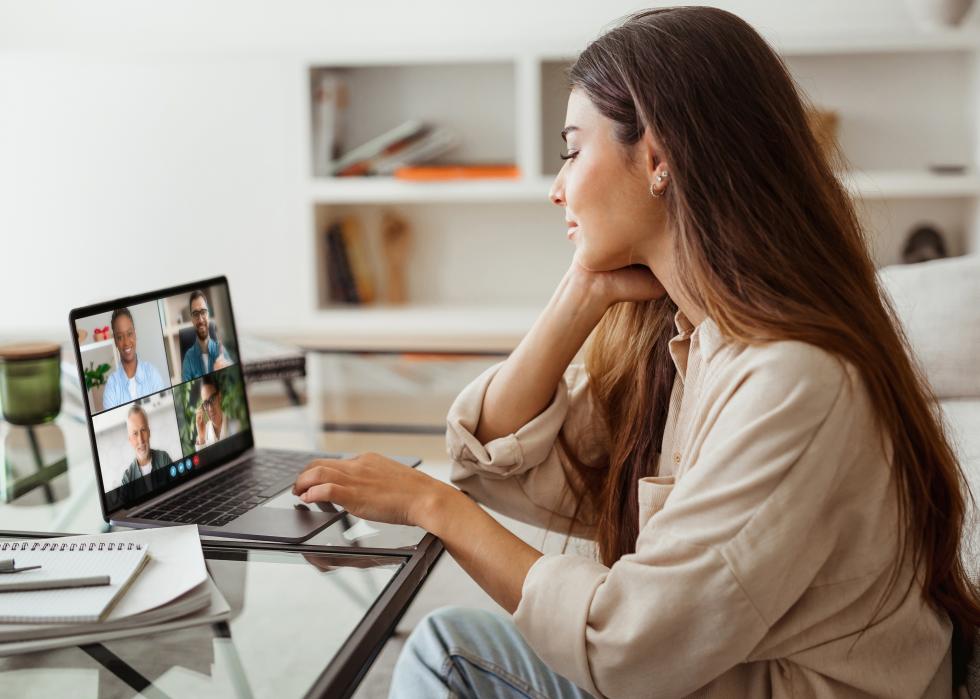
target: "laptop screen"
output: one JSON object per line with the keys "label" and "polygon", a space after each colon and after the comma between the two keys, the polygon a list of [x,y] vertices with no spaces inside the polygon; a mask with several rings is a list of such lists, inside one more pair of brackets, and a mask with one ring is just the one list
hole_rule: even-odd
{"label": "laptop screen", "polygon": [[91,440],[105,515],[123,508],[128,509],[228,461],[253,445],[238,343],[227,282],[223,277],[73,310],[70,316],[80,374],[83,378]]}

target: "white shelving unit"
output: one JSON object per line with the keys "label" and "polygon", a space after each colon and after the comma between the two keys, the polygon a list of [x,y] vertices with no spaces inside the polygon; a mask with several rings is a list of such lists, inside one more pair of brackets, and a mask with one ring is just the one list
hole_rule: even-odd
{"label": "white shelving unit", "polygon": [[80,352],[85,353],[92,352],[101,348],[106,348],[114,346],[115,343],[113,339],[106,339],[108,340],[90,341],[80,345]]}
{"label": "white shelving unit", "polygon": [[[348,148],[412,117],[448,126],[462,134],[463,145],[452,156],[452,162],[515,162],[524,176],[518,181],[403,182],[392,178],[315,178],[309,165],[305,201],[315,257],[307,271],[319,279],[326,272],[321,241],[326,221],[348,213],[360,214],[370,232],[385,209],[394,209],[410,221],[415,235],[409,274],[409,306],[338,306],[328,303],[320,283],[314,323],[288,336],[304,344],[324,348],[378,350],[509,351],[528,329],[570,261],[573,250],[565,237],[562,215],[548,200],[548,191],[558,169],[567,93],[564,73],[579,48],[556,48],[537,52],[474,56],[434,56],[424,61],[344,61],[331,56],[307,61],[310,85],[320,69],[344,69],[350,88]],[[970,30],[913,35],[846,37],[770,37],[797,81],[817,106],[836,110],[840,117],[838,137],[851,169],[841,174],[870,233],[879,266],[898,262],[903,239],[915,224],[932,223],[945,233],[950,255],[980,248],[977,217],[980,177],[977,172],[980,33]],[[961,165],[963,172],[937,175],[930,166]]]}
{"label": "white shelving unit", "polygon": [[[310,186],[310,199],[317,204],[413,203],[538,202],[546,199],[553,180],[549,177],[527,178],[521,181],[422,183],[407,182],[387,177],[360,179],[339,177],[337,182],[318,180]],[[853,196],[864,199],[915,198],[936,197],[967,198],[980,194],[980,175],[973,172],[966,173],[944,174],[911,170],[877,170],[873,171],[848,171],[839,174]]]}

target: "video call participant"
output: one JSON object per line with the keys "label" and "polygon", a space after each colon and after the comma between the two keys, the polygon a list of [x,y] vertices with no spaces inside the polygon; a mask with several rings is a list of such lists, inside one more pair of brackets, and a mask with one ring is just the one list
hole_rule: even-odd
{"label": "video call participant", "polygon": [[127,417],[127,426],[128,440],[134,451],[135,457],[126,470],[121,481],[122,485],[137,481],[155,470],[166,467],[171,464],[172,460],[168,453],[162,450],[158,450],[150,448],[150,431],[146,412],[139,405],[135,405],[130,408]]}
{"label": "video call participant", "polygon": [[137,351],[137,336],[131,312],[126,307],[113,311],[110,323],[112,328],[114,341],[121,363],[107,380],[103,398],[103,408],[108,410],[146,395],[164,390],[169,387],[164,381],[159,371],[150,363],[139,359]]}
{"label": "video call participant", "polygon": [[221,343],[209,336],[210,318],[208,301],[203,291],[195,290],[190,296],[189,303],[192,321],[197,335],[197,341],[184,355],[182,365],[182,380],[187,381],[226,367],[231,364],[231,360]]}
{"label": "video call participant", "polygon": [[201,404],[196,412],[197,435],[194,446],[198,450],[239,432],[240,426],[237,420],[229,418],[224,413],[221,406],[221,392],[214,375],[203,376],[201,390]]}

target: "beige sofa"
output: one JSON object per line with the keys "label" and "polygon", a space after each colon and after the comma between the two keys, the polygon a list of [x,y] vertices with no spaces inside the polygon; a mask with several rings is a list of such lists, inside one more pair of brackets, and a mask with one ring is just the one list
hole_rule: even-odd
{"label": "beige sofa", "polygon": [[[974,496],[980,505],[980,255],[970,255],[915,264],[885,267],[878,273],[883,285],[890,295],[915,353],[939,400],[947,426]],[[980,583],[980,512],[974,509],[964,533],[967,565],[976,580]],[[980,699],[980,637],[978,640],[968,686],[970,699]]]}

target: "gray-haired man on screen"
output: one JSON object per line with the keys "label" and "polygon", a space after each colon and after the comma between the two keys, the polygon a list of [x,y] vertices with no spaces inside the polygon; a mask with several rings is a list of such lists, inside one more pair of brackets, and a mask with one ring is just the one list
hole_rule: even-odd
{"label": "gray-haired man on screen", "polygon": [[123,475],[121,483],[125,485],[138,480],[156,470],[168,466],[172,461],[168,453],[162,450],[155,450],[150,447],[150,430],[146,413],[139,405],[133,405],[129,410],[127,416],[127,428],[128,440],[135,453],[135,457]]}

